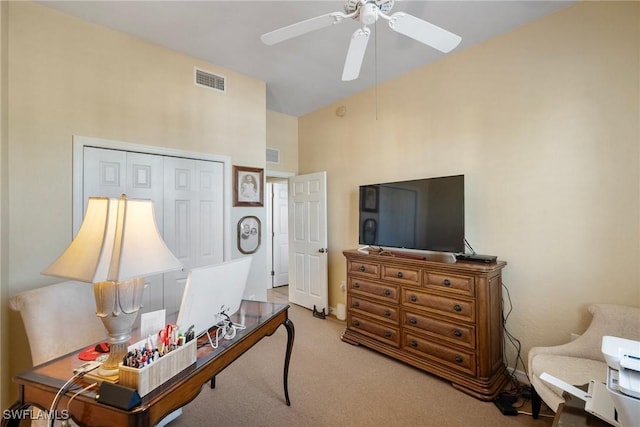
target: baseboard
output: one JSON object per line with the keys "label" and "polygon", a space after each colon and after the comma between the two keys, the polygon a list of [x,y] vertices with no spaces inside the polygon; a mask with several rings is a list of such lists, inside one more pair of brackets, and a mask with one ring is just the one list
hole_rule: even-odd
{"label": "baseboard", "polygon": [[518,370],[513,371],[511,368],[507,368],[509,372],[511,372],[516,379],[522,384],[530,384],[530,382],[525,372]]}

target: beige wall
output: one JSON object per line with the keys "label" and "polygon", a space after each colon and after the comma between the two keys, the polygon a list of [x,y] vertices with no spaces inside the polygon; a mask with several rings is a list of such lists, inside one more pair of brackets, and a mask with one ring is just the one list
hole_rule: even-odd
{"label": "beige wall", "polygon": [[[7,244],[8,254],[3,252],[2,258],[10,267],[8,273],[2,272],[2,290],[10,295],[49,283],[53,280],[39,274],[68,244],[72,234],[72,135],[80,135],[212,154],[229,155],[233,164],[265,168],[266,134],[265,83],[58,12],[37,4],[22,2],[8,2],[8,57],[3,48],[3,59],[8,58],[9,93],[8,106],[8,182],[9,202],[1,205],[9,208],[10,226],[2,229],[2,248]],[[3,360],[11,359],[11,372],[2,368],[2,385],[9,384],[9,373],[29,366],[30,357],[19,317],[12,311],[9,315],[12,347],[9,353],[3,351]],[[227,78],[227,93],[222,93],[195,86],[193,82],[194,65]],[[231,220],[245,214],[246,210],[232,209]],[[264,208],[252,208],[251,214],[265,217]],[[262,266],[265,278],[264,293],[266,293],[266,255]],[[7,312],[6,299],[2,301],[2,311]],[[7,181],[2,180],[2,199]]]}
{"label": "beige wall", "polygon": [[[436,63],[299,119],[299,173],[327,170],[328,176],[330,307],[346,300],[339,283],[345,279],[345,263],[341,251],[358,246],[358,186],[364,184],[464,173],[466,181],[466,236],[478,253],[495,254],[509,263],[503,274],[514,308],[506,326],[523,344],[523,358],[531,346],[566,342],[571,332],[582,333],[588,321],[586,306],[597,301],[640,306],[640,151],[640,76],[640,5],[636,2],[585,2],[472,48],[452,53]],[[338,117],[334,110],[343,105],[348,109],[344,117]]]}
{"label": "beige wall", "polygon": [[266,143],[268,148],[278,149],[280,153],[280,163],[267,163],[267,169],[271,171],[296,173],[298,169],[298,118],[267,109],[266,133]]}

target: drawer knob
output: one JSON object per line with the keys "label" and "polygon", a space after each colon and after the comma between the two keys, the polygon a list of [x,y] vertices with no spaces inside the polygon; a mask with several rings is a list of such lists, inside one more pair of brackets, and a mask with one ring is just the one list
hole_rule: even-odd
{"label": "drawer knob", "polygon": [[397,277],[399,278],[403,278],[403,273],[400,271],[397,272]]}
{"label": "drawer knob", "polygon": [[463,362],[463,358],[460,356],[456,356],[455,358],[455,362],[460,364],[461,363]]}
{"label": "drawer knob", "polygon": [[390,339],[393,337],[393,333],[389,331],[386,331],[384,334],[385,338]]}
{"label": "drawer knob", "polygon": [[361,265],[359,269],[361,272],[365,272],[366,271],[366,267],[363,265],[362,266]]}
{"label": "drawer knob", "polygon": [[418,345],[417,341],[413,340],[410,342],[410,346],[414,348],[417,348],[418,346]]}
{"label": "drawer knob", "polygon": [[385,289],[384,294],[386,296],[390,296],[392,292],[388,289]]}
{"label": "drawer knob", "polygon": [[416,325],[418,323],[416,318],[412,317],[409,319],[409,323],[413,325]]}
{"label": "drawer knob", "polygon": [[360,288],[360,284],[357,282],[355,282],[353,286],[357,289]]}
{"label": "drawer knob", "polygon": [[418,299],[416,295],[412,295],[411,294],[410,299],[412,302],[416,302]]}
{"label": "drawer knob", "polygon": [[453,308],[456,312],[460,312],[462,311],[462,307],[458,304],[455,304]]}
{"label": "drawer knob", "polygon": [[352,305],[353,307],[358,308],[360,306],[358,301],[354,301]]}
{"label": "drawer knob", "polygon": [[443,284],[444,286],[449,287],[451,286],[451,283],[449,279],[444,279]]}
{"label": "drawer knob", "polygon": [[353,322],[354,326],[358,327],[360,326],[360,322],[356,320]]}
{"label": "drawer knob", "polygon": [[453,333],[456,337],[460,337],[462,336],[462,332],[461,331],[456,329],[456,331],[455,329]]}
{"label": "drawer knob", "polygon": [[391,314],[390,310],[385,310],[384,314],[386,317],[390,317],[391,315]]}

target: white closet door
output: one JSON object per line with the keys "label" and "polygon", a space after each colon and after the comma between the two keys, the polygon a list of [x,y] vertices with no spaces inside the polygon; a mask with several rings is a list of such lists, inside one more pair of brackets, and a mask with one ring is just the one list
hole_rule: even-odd
{"label": "white closet door", "polygon": [[[93,196],[117,198],[122,194],[126,194],[128,198],[151,199],[154,205],[154,211],[156,222],[161,233],[163,229],[163,157],[158,155],[144,154],[90,147],[85,147],[84,152],[83,190],[84,210],[86,210],[88,198]],[[163,274],[145,277],[145,283],[142,312],[154,311],[163,308]]]}
{"label": "white closet door", "polygon": [[164,276],[173,277],[173,280],[165,280],[164,295],[164,305],[168,313],[178,311],[187,274],[191,268],[223,262],[224,257],[223,222],[223,165],[217,162],[167,157],[164,163],[164,197],[165,241],[185,267],[182,272],[168,273]]}

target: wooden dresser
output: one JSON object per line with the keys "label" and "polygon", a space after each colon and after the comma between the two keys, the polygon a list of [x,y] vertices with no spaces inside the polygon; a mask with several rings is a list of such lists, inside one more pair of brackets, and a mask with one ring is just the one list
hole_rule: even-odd
{"label": "wooden dresser", "polygon": [[347,343],[363,345],[450,381],[453,386],[481,400],[492,400],[504,387],[508,379],[503,359],[502,288],[501,271],[506,265],[504,261],[488,264],[467,262],[447,263],[395,256],[362,253],[354,250],[343,251],[347,262],[347,327],[341,338]]}

